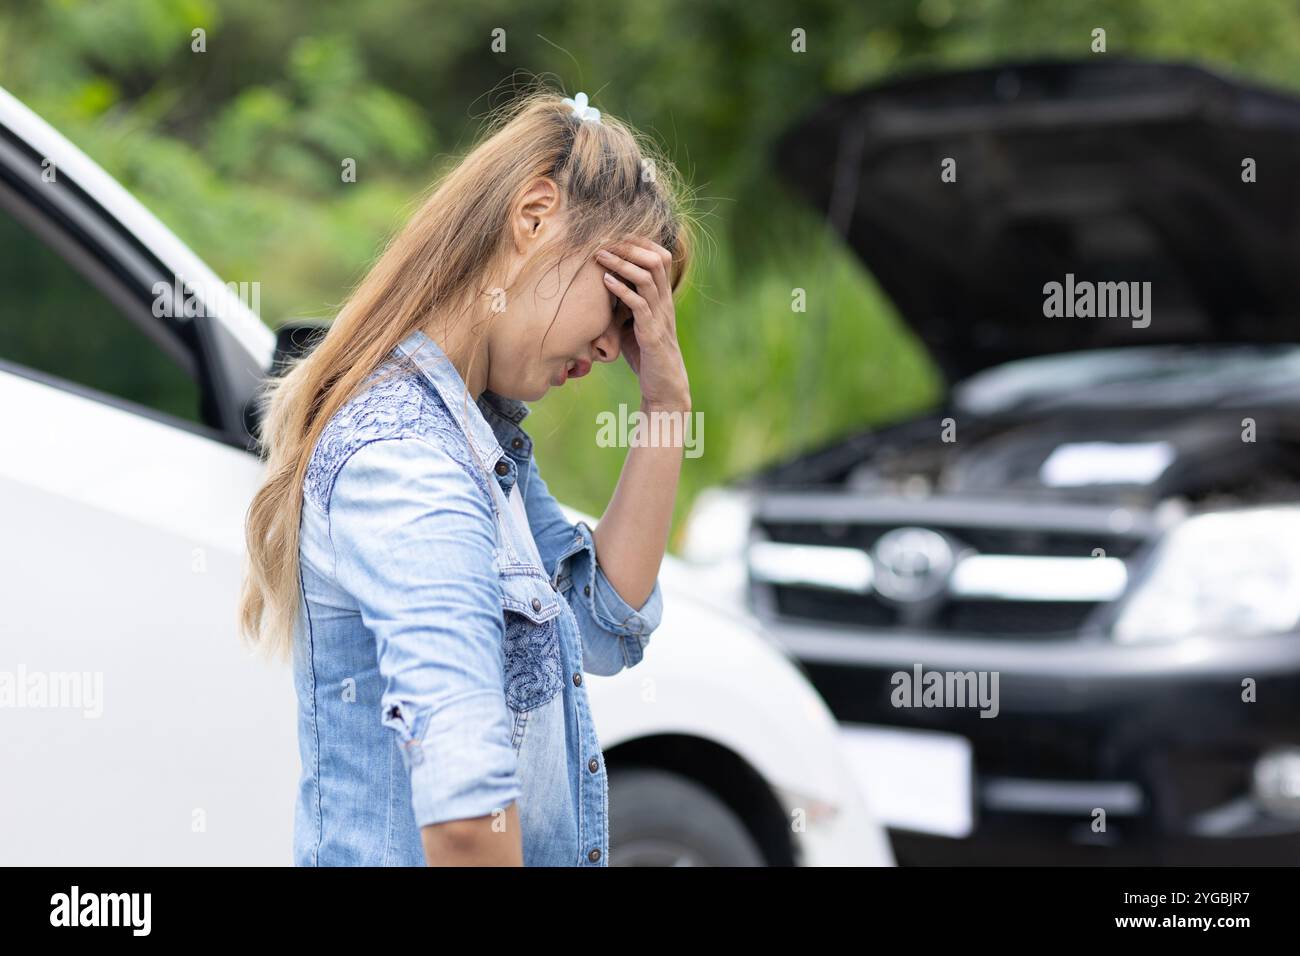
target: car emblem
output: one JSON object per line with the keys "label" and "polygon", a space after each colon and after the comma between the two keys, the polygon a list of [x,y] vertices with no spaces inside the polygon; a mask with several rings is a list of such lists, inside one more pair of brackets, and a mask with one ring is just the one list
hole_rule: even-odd
{"label": "car emblem", "polygon": [[904,527],[889,531],[878,539],[871,551],[874,567],[874,586],[878,594],[888,599],[900,602],[919,602],[934,597],[945,589],[955,562],[953,545],[940,533],[920,527]]}

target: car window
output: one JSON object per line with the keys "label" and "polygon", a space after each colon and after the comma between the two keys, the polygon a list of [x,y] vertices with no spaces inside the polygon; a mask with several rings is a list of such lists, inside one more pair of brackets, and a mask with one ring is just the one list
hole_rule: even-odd
{"label": "car window", "polygon": [[200,422],[200,393],[197,382],[132,321],[64,259],[4,211],[0,209],[0,360],[88,387],[191,422]]}

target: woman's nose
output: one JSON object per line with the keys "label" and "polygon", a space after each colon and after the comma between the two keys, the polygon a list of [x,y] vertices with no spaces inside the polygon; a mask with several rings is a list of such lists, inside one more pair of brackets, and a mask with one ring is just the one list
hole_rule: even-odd
{"label": "woman's nose", "polygon": [[606,362],[612,362],[618,359],[620,352],[620,337],[617,329],[612,326],[595,341],[595,349],[598,360]]}

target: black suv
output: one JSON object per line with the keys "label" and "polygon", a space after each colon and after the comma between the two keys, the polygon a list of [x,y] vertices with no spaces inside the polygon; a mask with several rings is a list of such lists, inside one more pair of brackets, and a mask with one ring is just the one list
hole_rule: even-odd
{"label": "black suv", "polygon": [[[1233,82],[1197,67],[1101,59],[1010,65],[908,79],[831,99],[778,140],[777,169],[842,232],[953,383],[941,408],[913,420],[855,435],[764,470],[707,499],[694,523],[743,522],[744,587],[749,605],[796,657],[846,728],[867,725],[961,737],[970,744],[969,827],[957,836],[892,829],[900,863],[1300,863],[1300,343],[1300,99]],[[899,687],[923,672],[996,677],[994,717],[941,697],[937,706],[900,706]]]}

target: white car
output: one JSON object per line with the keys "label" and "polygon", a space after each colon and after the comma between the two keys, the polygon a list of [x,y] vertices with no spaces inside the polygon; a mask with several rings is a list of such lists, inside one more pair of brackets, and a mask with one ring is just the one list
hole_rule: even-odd
{"label": "white car", "polygon": [[[0,863],[44,865],[289,864],[299,760],[291,673],[245,651],[237,639],[235,613],[243,559],[242,520],[262,469],[248,438],[250,401],[276,358],[277,336],[178,239],[94,163],[4,90],[0,90],[0,656]],[[591,676],[592,702],[610,769],[612,864],[893,865],[892,850],[840,748],[835,720],[792,661],[749,620],[710,605],[671,555],[662,566],[665,615],[640,665],[610,677]],[[175,317],[156,307],[158,282],[195,296]],[[190,391],[194,407],[178,410],[148,397]]]}

